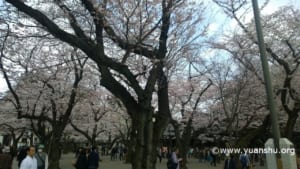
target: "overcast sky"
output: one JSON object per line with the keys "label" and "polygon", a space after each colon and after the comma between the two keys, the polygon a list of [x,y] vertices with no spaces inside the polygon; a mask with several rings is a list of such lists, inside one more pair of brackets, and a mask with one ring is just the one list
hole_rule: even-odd
{"label": "overcast sky", "polygon": [[[210,5],[211,10],[208,11],[211,11],[213,13],[218,13],[216,14],[212,14],[211,16],[213,23],[210,27],[210,32],[211,30],[213,34],[214,33],[219,30],[221,30],[220,28],[224,29],[224,24],[229,24],[230,27],[234,26],[235,24],[234,22],[230,23],[230,20],[225,17],[222,11],[218,7],[213,4]],[[262,12],[262,14],[269,14],[273,12],[279,8],[280,7],[286,5],[292,5],[299,9],[300,9],[300,1],[298,0],[270,0],[269,4],[268,5]],[[0,93],[6,91],[7,89],[7,87],[5,81],[4,81],[2,73],[0,73]],[[253,14],[251,13],[249,13],[249,20],[250,20]],[[207,2],[208,3],[212,1],[210,0],[206,0],[203,2]],[[258,0],[258,2],[264,2],[264,0]]]}
{"label": "overcast sky", "polygon": [[[210,30],[212,34],[214,33],[219,34],[216,32],[220,32],[232,29],[236,26],[237,26],[237,23],[233,20],[225,16],[223,11],[221,11],[223,10],[211,1],[213,0],[207,0],[203,2],[205,2],[209,4],[209,10],[214,15],[210,17],[212,22],[210,26]],[[279,8],[286,5],[290,5],[294,6],[299,9],[300,9],[300,0],[269,0],[269,4],[260,12],[263,14],[270,14],[277,10]],[[247,21],[250,21],[253,17],[253,11],[251,10],[250,9],[246,16]],[[259,6],[263,5],[261,3],[265,2],[265,0],[258,0]]]}

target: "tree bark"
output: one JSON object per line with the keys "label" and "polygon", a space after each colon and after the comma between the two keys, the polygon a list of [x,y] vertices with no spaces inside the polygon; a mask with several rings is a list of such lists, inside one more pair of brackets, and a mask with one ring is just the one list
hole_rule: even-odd
{"label": "tree bark", "polygon": [[[147,161],[148,163],[147,155],[145,154],[148,147],[146,144],[147,144],[147,132],[146,123],[147,123],[146,119],[147,112],[139,112],[138,114],[138,118],[136,118],[133,120],[134,130],[131,132],[134,132],[133,135],[134,136],[133,141],[135,141],[135,143],[133,146],[133,154],[132,169],[146,169],[147,167]],[[150,142],[149,142],[150,144],[152,143]]]}
{"label": "tree bark", "polygon": [[59,161],[61,157],[61,146],[60,139],[62,136],[62,131],[55,131],[52,136],[49,142],[50,146],[49,144],[48,154],[49,164],[48,169],[60,169]]}
{"label": "tree bark", "polygon": [[131,149],[129,153],[130,154],[132,155],[132,169],[155,169],[156,159],[157,155],[156,150],[159,144],[161,129],[156,126],[155,127],[155,122],[153,122],[153,112],[152,110],[144,111],[140,113],[139,112],[138,118],[134,118],[132,122],[132,128],[133,128],[131,136]]}
{"label": "tree bark", "polygon": [[173,124],[175,132],[177,146],[179,150],[180,158],[182,158],[182,161],[180,163],[180,168],[182,169],[186,169],[188,168],[186,164],[187,164],[187,155],[189,148],[192,136],[192,130],[191,121],[189,121],[185,127],[181,136],[180,135],[179,126],[175,123],[177,122],[173,122]]}
{"label": "tree bark", "polygon": [[[180,169],[188,169],[187,164],[186,166],[187,162],[187,154],[189,150],[189,144],[187,143],[190,143],[190,138],[187,138],[186,143],[184,144],[180,144],[179,149],[180,158],[182,158],[182,161],[180,163]],[[183,141],[182,139],[181,141]]]}
{"label": "tree bark", "polygon": [[294,127],[296,123],[298,116],[298,112],[295,113],[294,111],[293,113],[289,114],[285,129],[285,137],[291,140],[293,139],[293,133]]}
{"label": "tree bark", "polygon": [[126,159],[125,157],[125,162],[126,164],[131,163],[132,163],[133,149],[133,145],[131,144],[129,144],[127,148],[128,148],[127,151],[127,153],[125,155]]}

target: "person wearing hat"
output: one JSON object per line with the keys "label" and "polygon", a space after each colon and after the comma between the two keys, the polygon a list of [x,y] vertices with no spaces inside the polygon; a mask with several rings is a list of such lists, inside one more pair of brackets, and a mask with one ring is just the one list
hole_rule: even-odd
{"label": "person wearing hat", "polygon": [[46,169],[47,167],[47,162],[48,160],[47,155],[44,151],[44,149],[43,151],[44,147],[43,145],[39,145],[37,153],[36,152],[35,157],[37,160],[37,168],[40,169]]}

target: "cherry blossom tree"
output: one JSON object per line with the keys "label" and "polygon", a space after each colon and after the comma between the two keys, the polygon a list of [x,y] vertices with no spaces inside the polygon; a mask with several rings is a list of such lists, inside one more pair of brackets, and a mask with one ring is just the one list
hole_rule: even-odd
{"label": "cherry blossom tree", "polygon": [[[183,158],[182,167],[186,168],[187,159],[186,155],[190,147],[192,139],[197,139],[200,134],[205,132],[205,128],[206,128],[213,123],[211,120],[208,120],[208,116],[209,112],[202,111],[205,104],[207,98],[206,98],[205,94],[212,84],[212,82],[207,75],[211,68],[210,66],[206,64],[205,59],[203,59],[202,54],[197,50],[189,50],[184,56],[178,59],[178,62],[174,63],[173,71],[169,75],[169,89],[170,103],[171,111],[172,115],[170,123],[172,124],[174,131],[177,148],[178,147]],[[169,145],[169,149],[170,147],[176,145]]]}
{"label": "cherry blossom tree", "polygon": [[182,167],[186,168],[187,157],[186,155],[190,147],[192,139],[196,139],[200,134],[205,132],[204,128],[211,126],[213,122],[209,122],[206,118],[205,112],[202,112],[201,107],[201,103],[205,102],[203,96],[212,84],[211,80],[203,77],[199,78],[192,78],[190,75],[187,80],[181,79],[174,80],[170,85],[170,94],[172,109],[173,119],[172,117],[171,124],[173,125],[176,138],[176,143],[178,147],[183,159],[182,163]]}
{"label": "cherry blossom tree", "polygon": [[111,124],[112,120],[107,118],[107,114],[116,114],[118,113],[113,105],[110,93],[104,89],[98,86],[94,86],[94,88],[90,88],[93,90],[86,90],[84,93],[85,96],[82,97],[79,104],[74,108],[74,112],[70,119],[70,123],[73,129],[83,135],[88,141],[91,145],[96,146],[97,139],[100,135],[105,133],[107,134],[109,130],[112,130]]}
{"label": "cherry blossom tree", "polygon": [[[214,83],[214,87],[216,91],[214,105],[211,110],[217,112],[221,115],[218,118],[220,125],[224,127],[220,132],[225,135],[235,139],[231,140],[238,146],[244,147],[248,145],[257,135],[252,133],[252,138],[246,137],[247,134],[250,128],[256,128],[263,123],[262,117],[266,116],[266,105],[264,87],[251,71],[238,64],[239,62],[235,63],[231,59],[227,60],[221,62],[223,63],[214,63],[215,68],[212,72],[212,78]],[[248,140],[243,140],[245,136]]]}
{"label": "cherry blossom tree", "polygon": [[[266,15],[262,17],[262,24],[265,36],[266,50],[268,55],[268,59],[271,66],[273,77],[273,84],[274,91],[280,104],[279,109],[285,111],[288,116],[285,128],[284,135],[291,139],[293,134],[293,130],[300,110],[299,103],[299,89],[298,91],[299,81],[299,44],[297,40],[299,36],[299,31],[297,28],[299,25],[298,19],[299,15],[299,10],[291,6],[287,6],[280,9],[272,14]],[[241,31],[235,33],[226,40],[226,44],[219,46],[230,53],[246,67],[257,75],[257,78],[261,79],[263,84],[261,69],[260,67],[256,66],[259,60],[259,56],[253,19],[249,22],[244,21],[242,16],[240,14],[244,12],[242,10],[247,8],[248,4],[246,2],[240,3],[233,1],[226,3],[222,1],[216,1],[224,10],[226,13],[236,21],[241,29]]]}
{"label": "cherry blossom tree", "polygon": [[[16,49],[22,45],[26,45],[27,38],[24,42],[23,32],[15,31],[13,23],[9,23],[5,33],[3,33],[4,36],[1,47],[0,67],[10,92],[9,99],[11,105],[17,113],[17,117],[31,120],[31,127],[34,133],[39,137],[41,142],[45,145],[49,155],[49,168],[57,168],[59,165],[59,161],[61,154],[59,147],[63,132],[68,122],[74,106],[76,103],[76,98],[78,94],[79,83],[82,79],[83,73],[83,68],[87,60],[75,49],[69,48],[65,48],[58,44],[48,39],[44,41],[33,41],[27,42],[27,47],[20,50]],[[21,39],[20,44],[16,43],[16,39]]]}
{"label": "cherry blossom tree", "polygon": [[[13,15],[17,15],[15,8],[27,15],[26,19],[31,21],[42,32],[48,37],[64,42],[64,45],[68,45],[79,49],[96,64],[98,69],[101,74],[101,84],[115,96],[121,100],[132,120],[132,125],[131,142],[135,147],[129,151],[134,151],[134,155],[132,165],[132,169],[154,169],[156,158],[155,151],[164,129],[168,125],[170,114],[168,96],[168,83],[166,74],[174,61],[188,50],[190,50],[196,39],[204,35],[196,33],[197,29],[205,27],[201,24],[203,10],[202,5],[194,1],[178,1],[172,0],[154,1],[127,1],[123,3],[114,0],[102,1],[88,0],[64,1],[60,0],[43,2],[34,1],[6,0],[7,3],[15,7],[11,9]],[[154,113],[154,109],[151,105],[153,94],[156,89],[157,93],[158,103],[158,111]],[[151,119],[155,117],[155,124]],[[137,70],[134,66],[141,68]]]}
{"label": "cherry blossom tree", "polygon": [[3,97],[0,101],[1,106],[0,111],[0,130],[1,130],[0,134],[7,135],[9,135],[12,140],[12,147],[11,151],[12,156],[15,156],[17,153],[18,144],[23,137],[26,132],[30,130],[30,124],[29,120],[23,119],[17,119],[17,116],[16,111],[11,111],[15,109],[12,107],[11,106],[10,101],[9,101],[4,98]]}

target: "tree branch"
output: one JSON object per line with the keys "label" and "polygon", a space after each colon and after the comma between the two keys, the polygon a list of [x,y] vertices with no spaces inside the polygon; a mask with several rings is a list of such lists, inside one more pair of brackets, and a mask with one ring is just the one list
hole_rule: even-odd
{"label": "tree branch", "polygon": [[11,4],[15,7],[22,12],[26,13],[28,15],[33,18],[46,28],[52,35],[61,40],[68,43],[72,46],[75,46],[79,48],[87,53],[90,53],[90,46],[94,43],[90,41],[85,41],[85,40],[75,36],[63,30],[44,14],[38,10],[34,9],[27,5],[21,0],[4,0],[7,2]]}

